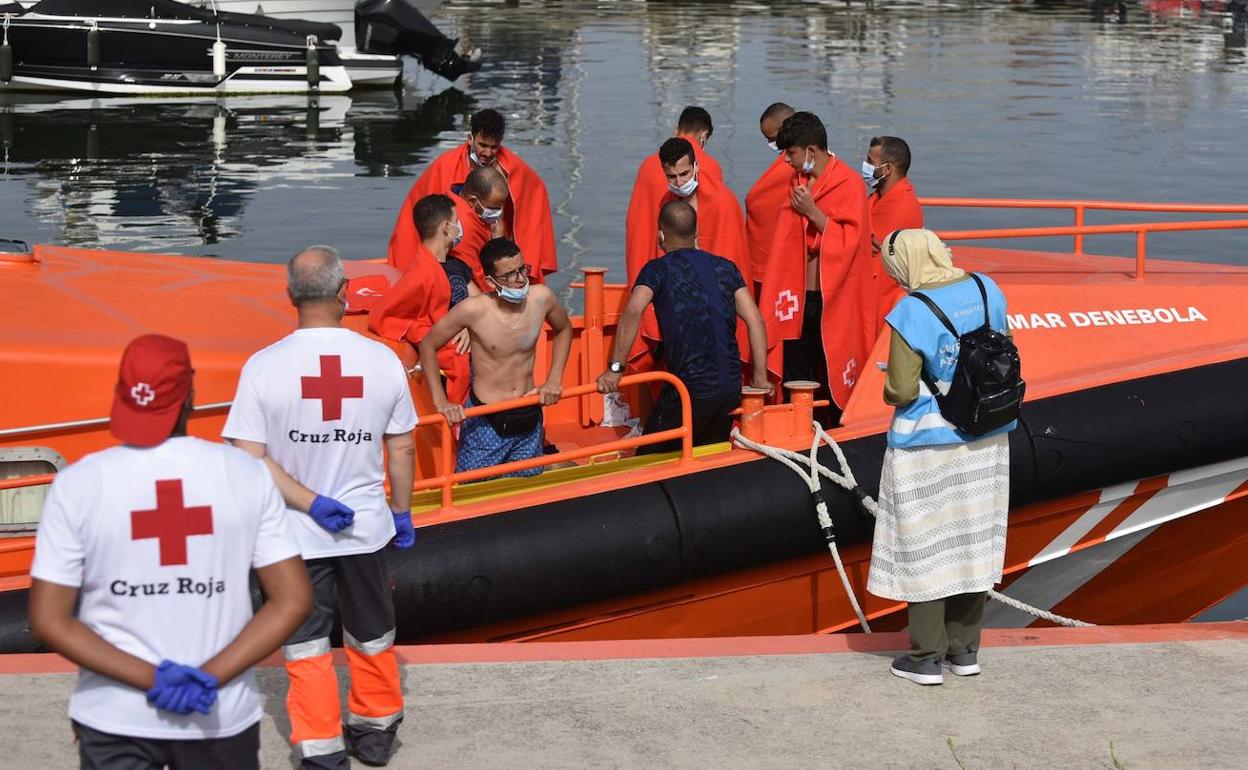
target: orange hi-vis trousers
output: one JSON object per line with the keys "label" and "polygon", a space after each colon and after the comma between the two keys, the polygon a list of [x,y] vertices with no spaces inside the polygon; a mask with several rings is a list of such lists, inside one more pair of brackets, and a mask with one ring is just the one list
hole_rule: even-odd
{"label": "orange hi-vis trousers", "polygon": [[314,588],[314,612],[284,647],[290,686],[286,701],[291,724],[291,740],[308,767],[346,767],[346,750],[337,676],[333,666],[329,639],[335,607],[340,609],[350,684],[346,724],[355,750],[363,757],[388,759],[403,712],[401,682],[394,652],[395,618],[388,571],[382,552],[307,561],[307,569]]}

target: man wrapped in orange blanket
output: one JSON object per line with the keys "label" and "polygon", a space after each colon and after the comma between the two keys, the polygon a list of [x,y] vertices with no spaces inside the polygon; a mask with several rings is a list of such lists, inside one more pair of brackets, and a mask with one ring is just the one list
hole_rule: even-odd
{"label": "man wrapped in orange blanket", "polygon": [[745,200],[746,225],[754,296],[759,295],[781,210],[790,204],[792,170],[776,144],[776,138],[782,123],[796,111],[785,103],[777,102],[769,106],[760,116],[760,129],[769,149],[777,156],[747,193]]}
{"label": "man wrapped in orange blanket", "polygon": [[[413,227],[420,238],[406,254],[409,258],[406,271],[397,283],[386,291],[369,312],[369,329],[379,336],[417,346],[437,320],[445,316],[454,305],[470,296],[480,293],[474,284],[472,267],[451,254],[452,249],[463,242],[465,229],[452,197],[441,194],[432,194],[420,199],[412,208]],[[467,332],[459,335],[438,351],[438,366],[446,374],[446,392],[460,404],[467,395],[470,383]]]}
{"label": "man wrapped in orange blanket", "polygon": [[826,128],[814,113],[797,112],[783,123],[776,140],[792,170],[789,206],[780,212],[759,305],[766,321],[769,350],[768,369],[785,380],[812,380],[820,384],[815,398],[831,398],[832,407],[816,414],[825,426],[836,424],[853,387],[865,367],[876,333],[877,292],[872,261],[870,220],[866,192],[860,173],[828,152]]}
{"label": "man wrapped in orange blanket", "polygon": [[895,230],[924,228],[923,214],[914,188],[907,175],[911,162],[910,148],[903,139],[891,136],[878,136],[871,139],[867,157],[862,166],[862,172],[869,194],[874,250],[879,257],[875,260],[877,280],[879,291],[878,328],[883,328],[884,318],[906,292],[883,272],[881,250],[889,234]]}
{"label": "man wrapped in orange blanket", "polygon": [[[694,136],[695,142],[683,135],[666,140],[655,155],[648,157],[639,169],[629,206],[626,227],[626,264],[630,288],[644,264],[663,255],[658,248],[658,213],[667,202],[683,200],[695,208],[699,224],[698,248],[729,260],[736,265],[749,285],[749,255],[741,209],[734,194],[724,185],[718,163],[704,168],[703,163],[714,161],[699,145],[710,133],[710,117],[700,108],[685,109],[676,132]],[[648,310],[643,317],[640,336],[629,355],[635,369],[650,368],[649,349],[661,336],[653,310]],[[748,350],[748,341],[743,324],[739,329],[740,350]]]}
{"label": "man wrapped in orange blanket", "polygon": [[[505,178],[509,194],[501,209],[487,209],[480,214],[491,224],[502,223],[493,228],[492,237],[508,237],[519,245],[529,266],[532,281],[542,283],[544,276],[558,270],[552,215],[546,186],[539,176],[515,153],[502,145],[505,131],[505,121],[501,114],[492,109],[483,109],[471,117],[469,140],[435,159],[413,185],[399,212],[389,245],[387,261],[400,269],[404,268],[419,238],[412,223],[411,212],[416,202],[427,195],[435,193],[458,195],[470,172],[483,167],[495,169]],[[477,255],[467,255],[470,265]]]}

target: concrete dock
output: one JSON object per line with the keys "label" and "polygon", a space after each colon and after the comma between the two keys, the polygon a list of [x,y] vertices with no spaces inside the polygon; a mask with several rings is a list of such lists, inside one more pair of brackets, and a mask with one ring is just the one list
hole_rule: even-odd
{"label": "concrete dock", "polygon": [[[982,676],[961,679],[946,673],[943,686],[922,688],[888,674],[889,659],[907,644],[902,634],[406,647],[399,649],[408,701],[401,746],[392,768],[1231,768],[1248,768],[1248,622],[1159,626],[999,630],[985,632]],[[74,680],[73,668],[58,656],[2,656],[0,662],[5,732],[0,768],[65,768],[77,765],[65,708]],[[266,700],[262,732],[262,767],[284,769],[296,765],[285,742],[285,676],[275,659],[258,672]]]}

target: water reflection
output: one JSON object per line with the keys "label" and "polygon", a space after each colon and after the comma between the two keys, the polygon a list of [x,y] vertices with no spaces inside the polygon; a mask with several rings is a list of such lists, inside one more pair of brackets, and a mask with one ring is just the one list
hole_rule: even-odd
{"label": "water reflection", "polygon": [[[872,134],[901,134],[916,152],[912,176],[921,194],[1017,197],[1093,197],[1237,201],[1246,165],[1237,150],[1248,94],[1245,0],[1082,0],[987,3],[972,0],[648,2],[642,0],[490,3],[454,0],[442,6],[437,22],[482,46],[488,65],[457,88],[410,70],[404,90],[320,99],[266,97],[210,102],[16,98],[0,101],[4,172],[0,180],[0,235],[84,245],[277,260],[311,240],[333,243],[354,258],[381,254],[410,179],[435,153],[462,140],[468,113],[494,105],[509,118],[508,142],[546,178],[555,210],[563,286],[579,264],[606,264],[620,277],[624,211],[637,163],[666,137],[681,106],[699,102],[717,121],[709,149],[721,159],[728,183],[742,195],[770,158],[755,127],[762,107],[778,98],[821,113],[829,127],[834,151],[855,164]],[[1228,235],[1162,239],[1152,251],[1216,259],[1243,259],[1242,246]],[[1051,215],[936,212],[930,218],[938,226],[1057,223]]]}

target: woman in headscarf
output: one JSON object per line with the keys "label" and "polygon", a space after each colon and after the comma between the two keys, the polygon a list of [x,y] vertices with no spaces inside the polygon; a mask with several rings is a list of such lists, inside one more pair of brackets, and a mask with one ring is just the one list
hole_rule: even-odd
{"label": "woman in headscarf", "polygon": [[881,255],[886,272],[907,292],[885,319],[892,330],[884,399],[896,409],[889,429],[878,498],[883,513],[876,523],[868,590],[879,596],[907,602],[911,652],[892,661],[891,673],[923,685],[943,683],[942,664],[947,661],[953,674],[964,676],[980,673],[977,655],[987,590],[1000,581],[1003,567],[1009,492],[1009,448],[1007,434],[1015,422],[981,436],[964,435],[943,417],[929,383],[944,393],[952,382],[958,356],[958,339],[913,292],[919,290],[941,309],[961,335],[983,325],[985,299],[991,327],[1007,334],[1005,297],[993,281],[982,274],[983,293],[972,277],[953,265],[949,248],[930,230],[908,229],[891,232],[882,244]]}

